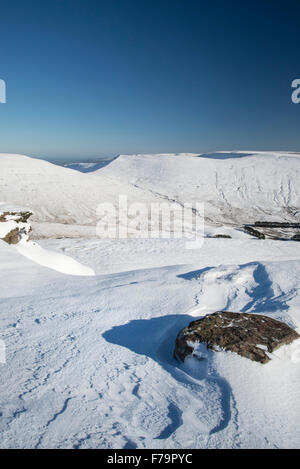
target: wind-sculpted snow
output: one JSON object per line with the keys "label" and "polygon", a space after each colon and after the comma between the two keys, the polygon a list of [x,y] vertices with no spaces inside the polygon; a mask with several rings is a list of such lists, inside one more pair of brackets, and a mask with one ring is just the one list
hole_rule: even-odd
{"label": "wind-sculpted snow", "polygon": [[[145,258],[147,249],[152,258],[153,268],[142,269],[142,250],[139,254],[140,269],[119,273],[130,265],[129,256],[136,257],[134,245],[122,243],[122,249],[112,253],[111,262],[119,257],[119,272],[104,275],[103,257],[110,251],[101,240],[79,242],[67,240],[44,242],[83,261],[92,263],[99,275],[88,277],[72,277],[43,267],[23,256],[13,247],[0,242],[1,296],[0,332],[6,346],[6,364],[1,363],[0,404],[0,447],[42,448],[276,448],[300,447],[300,435],[297,420],[300,413],[300,345],[297,341],[278,350],[268,364],[262,365],[230,353],[205,351],[201,362],[190,359],[180,366],[172,356],[176,337],[179,331],[192,320],[219,309],[260,313],[281,320],[299,331],[300,321],[300,305],[299,284],[300,266],[297,243],[288,242],[279,250],[280,242],[267,241],[270,253],[265,254],[261,247],[261,241],[248,238],[241,240],[208,239],[203,254],[194,255],[194,264],[158,267],[163,261],[165,249],[159,251],[160,239],[148,244],[143,240],[142,246]],[[180,239],[172,246],[173,262],[178,264],[184,260],[180,255]],[[277,262],[264,261],[265,256],[277,257]],[[257,261],[246,262],[246,256],[253,257],[255,251]],[[227,241],[226,261],[222,249]]]}
{"label": "wind-sculpted snow", "polygon": [[[118,203],[119,194],[126,194],[129,200],[146,203],[178,200],[179,205],[185,202],[204,201],[207,220],[211,223],[201,249],[186,249],[185,239],[49,239],[12,246],[0,241],[0,447],[8,448],[300,448],[300,431],[298,423],[300,412],[300,344],[298,340],[275,351],[270,362],[263,365],[226,351],[214,352],[201,348],[201,362],[189,356],[182,365],[172,357],[177,333],[192,321],[219,310],[261,314],[282,321],[300,333],[300,302],[299,281],[300,271],[299,244],[292,241],[257,240],[234,228],[257,221],[299,221],[299,154],[224,152],[214,154],[146,155],[120,156],[104,168],[86,173],[17,155],[0,155],[0,201],[34,211],[36,236],[53,237],[62,236],[95,237],[96,207],[101,202]],[[232,238],[213,238],[214,235],[226,235]]]}
{"label": "wind-sculpted snow", "polygon": [[63,254],[47,250],[40,246],[34,242],[25,240],[21,240],[16,247],[17,251],[24,256],[40,265],[44,266],[62,273],[71,275],[88,276],[94,275],[94,271],[89,267],[81,264],[77,261],[70,257]]}

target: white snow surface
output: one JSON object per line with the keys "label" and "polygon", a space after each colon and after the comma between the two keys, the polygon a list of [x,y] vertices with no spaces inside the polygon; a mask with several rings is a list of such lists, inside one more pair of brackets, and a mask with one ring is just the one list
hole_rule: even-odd
{"label": "white snow surface", "polygon": [[279,221],[284,220],[296,222],[300,220],[299,202],[300,196],[299,182],[300,172],[300,154],[279,152],[220,152],[196,155],[192,154],[163,155],[121,155],[97,173],[123,180],[125,179],[136,187],[146,189],[152,193],[182,203],[196,200],[205,203],[205,219],[213,224],[237,224],[250,223],[258,220]]}
{"label": "white snow surface", "polygon": [[[7,203],[0,201],[0,215],[4,213],[5,212],[21,212],[28,211],[28,207],[26,208],[23,207],[18,205],[7,204]],[[1,157],[1,153],[0,155]]]}
{"label": "white snow surface", "polygon": [[91,268],[81,264],[79,262],[72,258],[63,254],[45,249],[37,244],[36,242],[28,241],[26,239],[22,239],[16,246],[17,251],[24,256],[40,265],[44,266],[62,273],[70,275],[89,276],[94,275],[94,271]]}
{"label": "white snow surface", "polygon": [[[149,195],[141,190],[126,182],[119,181],[105,175],[93,173],[83,173],[47,162],[22,155],[6,154],[0,154],[0,199],[4,204],[21,205],[34,212],[31,222],[35,233],[40,237],[49,237],[49,223],[51,236],[57,237],[66,235],[78,237],[78,230],[81,235],[96,236],[96,223],[98,219],[96,211],[99,204],[103,202],[118,206],[119,194],[125,194],[129,201],[149,202]],[[37,229],[34,223],[38,224]]]}
{"label": "white snow surface", "polygon": [[294,242],[264,241],[244,237],[240,239],[206,239],[200,251],[185,250],[184,240],[133,240],[116,242],[101,240],[44,240],[41,244],[44,248],[67,255],[92,268],[96,276],[76,277],[62,274],[44,267],[21,255],[16,248],[0,241],[1,297],[1,317],[0,337],[6,344],[6,364],[1,364],[0,403],[0,446],[4,448],[300,448],[299,418],[300,414],[300,341],[279,349],[268,364],[262,365],[228,352],[212,353],[203,348],[204,361],[189,359],[181,366],[172,356],[176,334],[193,319],[221,309],[265,314],[285,322],[300,331],[300,303],[299,286],[300,264],[298,244]]}
{"label": "white snow surface", "polygon": [[[17,155],[0,155],[0,199],[4,204],[20,205],[34,211],[33,229],[42,237],[73,236],[79,239],[47,239],[10,246],[0,240],[0,438],[0,448],[300,448],[300,340],[276,350],[268,364],[262,365],[230,352],[210,352],[201,344],[196,351],[204,360],[189,358],[181,365],[173,357],[175,338],[179,331],[193,320],[219,310],[264,314],[284,322],[300,332],[300,256],[298,242],[254,239],[234,227],[258,219],[299,221],[299,155],[279,152],[221,152],[208,155],[140,155],[120,156],[102,169],[85,173]],[[204,199],[207,219],[211,222],[206,227],[206,234],[230,234],[232,239],[205,238],[201,249],[186,249],[186,239],[139,239],[117,240],[97,239],[94,233],[96,206],[102,201],[117,203],[119,193],[127,194],[129,199],[146,202],[166,200],[188,201]],[[3,364],[3,348],[7,359]]]}
{"label": "white snow surface", "polygon": [[0,223],[0,238],[3,238],[14,229],[19,225],[14,221],[12,220],[8,220],[10,221]]}

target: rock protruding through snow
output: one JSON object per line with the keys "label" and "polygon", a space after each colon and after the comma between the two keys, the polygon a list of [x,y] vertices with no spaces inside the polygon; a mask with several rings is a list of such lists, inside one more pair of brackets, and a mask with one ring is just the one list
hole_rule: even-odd
{"label": "rock protruding through snow", "polygon": [[300,223],[278,222],[255,222],[255,225],[244,225],[243,230],[252,236],[256,237],[260,239],[266,239],[266,238],[278,240],[290,240],[299,241],[300,237],[299,235]]}
{"label": "rock protruding through snow", "polygon": [[244,357],[264,364],[271,360],[268,354],[279,348],[280,346],[289,344],[293,341],[300,338],[299,334],[287,325],[279,321],[263,315],[222,311],[208,315],[201,319],[192,322],[177,335],[174,357],[183,362],[188,355],[193,355],[198,358],[202,358],[197,351],[199,344],[205,343],[208,349],[216,351],[224,350],[234,352]]}
{"label": "rock protruding through snow", "polygon": [[31,227],[28,220],[33,213],[29,211],[25,211],[14,209],[9,209],[0,206],[0,239],[1,239],[9,244],[17,244],[23,238],[28,239],[28,236],[31,230]]}
{"label": "rock protruding through snow", "polygon": [[31,230],[31,227],[28,220],[32,214],[32,212],[10,207],[6,205],[0,204],[0,240],[2,240],[9,244],[16,245],[16,248],[19,253],[36,263],[49,268],[68,275],[90,276],[94,276],[94,270],[87,266],[83,265],[70,257],[59,253],[49,251],[43,248],[36,243],[28,240],[28,236]]}

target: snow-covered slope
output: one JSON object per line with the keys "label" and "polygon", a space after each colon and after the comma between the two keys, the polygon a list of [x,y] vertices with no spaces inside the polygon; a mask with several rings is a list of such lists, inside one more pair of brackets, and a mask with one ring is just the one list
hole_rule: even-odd
{"label": "snow-covered slope", "polygon": [[300,221],[300,154],[272,152],[239,152],[235,153],[225,152],[204,155],[187,154],[165,155],[121,155],[103,168],[86,173],[55,165],[48,162],[19,155],[10,155],[0,154],[0,201],[26,206],[34,211],[33,224],[35,236],[95,236],[95,226],[98,219],[96,209],[99,203],[110,202],[117,206],[120,195],[126,195],[129,202],[142,202],[149,206],[151,202],[177,201],[180,205],[186,203],[204,202],[206,221],[212,225],[240,225],[260,220],[277,221]]}
{"label": "snow-covered slope", "polygon": [[[70,236],[83,235],[96,236],[95,226],[98,219],[96,212],[98,204],[104,202],[112,203],[117,206],[120,194],[126,194],[129,201],[149,201],[149,195],[129,184],[101,174],[85,174],[44,161],[20,155],[0,154],[0,202],[22,205],[31,209],[34,213],[32,219],[34,232],[46,237],[48,233],[53,237],[66,234]],[[87,229],[80,229],[83,225]]]}
{"label": "snow-covered slope", "polygon": [[95,235],[96,206],[101,202],[118,203],[119,194],[127,195],[130,201],[144,202],[174,200],[180,202],[205,201],[206,214],[212,224],[232,225],[210,229],[232,235],[233,239],[204,239],[202,249],[188,250],[184,239],[130,239],[42,240],[39,245],[25,241],[12,247],[0,240],[0,417],[0,447],[8,448],[300,448],[299,416],[300,412],[300,341],[277,350],[269,364],[261,365],[232,353],[204,351],[204,360],[200,363],[191,358],[181,365],[172,356],[177,333],[192,320],[218,310],[227,310],[268,315],[300,331],[299,244],[292,241],[257,240],[231,227],[257,220],[299,220],[299,154],[249,153],[200,155],[151,155],[121,156],[103,169],[85,173],[16,155],[0,155],[0,202],[29,207],[34,213],[36,222],[33,229],[45,235]]}
{"label": "snow-covered slope", "polygon": [[[299,416],[300,412],[300,345],[298,341],[277,351],[269,364],[261,365],[232,353],[206,351],[206,359],[201,362],[189,360],[183,365],[178,364],[172,354],[177,333],[193,319],[218,309],[262,313],[283,321],[300,330],[300,306],[299,285],[300,265],[297,243],[287,242],[281,251],[279,241],[266,241],[269,249],[263,251],[261,241],[245,237],[245,241],[209,239],[202,260],[200,252],[194,264],[142,269],[145,259],[150,256],[155,244],[159,250],[162,240],[145,243],[138,253],[140,269],[120,273],[82,277],[72,277],[41,266],[24,257],[13,247],[0,242],[1,299],[0,338],[6,345],[6,363],[0,363],[0,447],[5,448],[282,448],[300,448]],[[64,240],[77,248],[72,254],[85,252],[85,263],[97,261],[99,273],[102,265],[103,242]],[[129,257],[137,258],[135,243],[123,243],[123,252],[117,252],[119,270],[126,270]],[[183,260],[181,240],[173,240],[173,265]],[[163,248],[152,261],[166,264],[170,259]],[[272,256],[277,262],[265,261]]]}
{"label": "snow-covered slope", "polygon": [[239,225],[260,220],[277,221],[285,220],[294,222],[300,220],[300,155],[293,153],[267,152],[220,152],[208,154],[194,155],[190,154],[132,155],[121,155],[110,164],[97,173],[127,181],[142,189],[183,203],[195,201],[204,202],[206,219],[213,224],[224,224],[231,223]]}

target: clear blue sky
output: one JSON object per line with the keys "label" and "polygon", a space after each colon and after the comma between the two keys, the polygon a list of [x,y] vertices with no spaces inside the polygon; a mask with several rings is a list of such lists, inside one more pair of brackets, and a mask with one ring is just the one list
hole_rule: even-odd
{"label": "clear blue sky", "polygon": [[300,78],[300,4],[298,0],[224,1],[158,0],[11,0],[1,2],[0,35],[1,43],[0,78],[5,80],[7,85],[7,104],[0,104],[0,152],[16,152],[48,158],[79,159],[122,153],[149,152],[200,152],[230,149],[282,149],[300,151],[300,106],[291,103],[291,83],[294,78]]}

